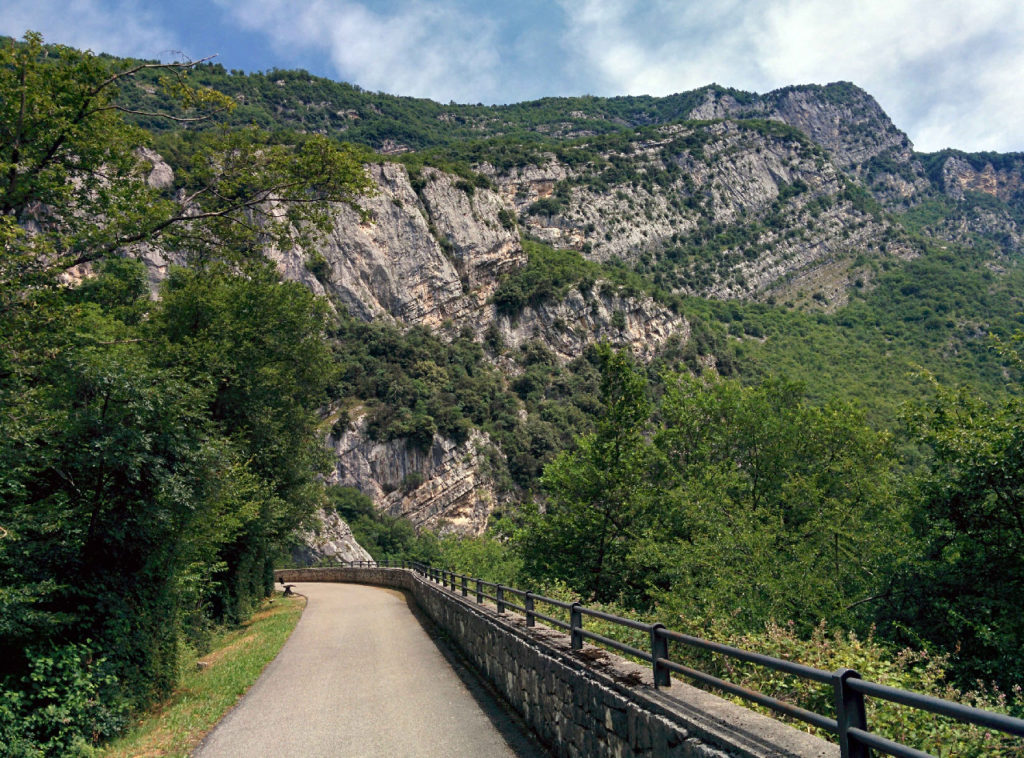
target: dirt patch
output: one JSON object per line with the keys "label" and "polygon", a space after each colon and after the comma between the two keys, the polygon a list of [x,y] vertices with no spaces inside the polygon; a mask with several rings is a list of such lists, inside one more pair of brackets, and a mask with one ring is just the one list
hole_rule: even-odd
{"label": "dirt patch", "polygon": [[238,648],[252,643],[255,639],[256,635],[253,633],[240,638],[208,655],[198,660],[196,664],[201,664],[212,665],[222,658],[227,653]]}
{"label": "dirt patch", "polygon": [[[247,627],[257,621],[265,619],[277,614],[288,610],[290,606],[285,604],[269,601],[267,607],[257,612],[248,620],[241,625]],[[305,598],[299,595],[296,595],[297,598],[302,598],[302,605],[305,605]]]}

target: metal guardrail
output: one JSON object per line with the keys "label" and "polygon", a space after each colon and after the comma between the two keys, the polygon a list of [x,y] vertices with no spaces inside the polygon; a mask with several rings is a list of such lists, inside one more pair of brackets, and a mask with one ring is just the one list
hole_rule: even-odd
{"label": "metal guardrail", "polygon": [[[585,639],[651,663],[655,687],[670,687],[673,672],[804,722],[836,735],[842,758],[869,758],[872,749],[900,758],[936,758],[930,754],[887,739],[868,731],[865,698],[871,697],[930,712],[966,723],[1024,738],[1024,720],[922,694],[895,688],[865,680],[854,670],[845,668],[831,672],[741,649],[669,630],[660,623],[648,624],[585,607],[579,602],[570,603],[416,562],[402,561],[354,561],[346,565],[358,568],[398,568],[410,570],[465,598],[473,591],[476,603],[494,602],[498,615],[513,610],[524,614],[528,628],[535,626],[537,619],[569,633],[571,650],[581,650]],[[836,719],[813,712],[670,660],[668,645],[670,641],[765,667],[830,687],[833,691]],[[643,650],[585,629],[583,617],[590,617],[649,634],[649,649]],[[568,621],[536,611],[537,602],[568,612]],[[509,596],[523,600],[521,605],[510,601]]]}

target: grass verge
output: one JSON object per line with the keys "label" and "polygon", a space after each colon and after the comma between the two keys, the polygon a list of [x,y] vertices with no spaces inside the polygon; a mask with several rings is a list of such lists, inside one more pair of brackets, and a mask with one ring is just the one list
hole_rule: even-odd
{"label": "grass verge", "polygon": [[276,655],[291,633],[301,614],[306,599],[301,597],[285,598],[279,593],[246,623],[219,636],[208,654],[198,660],[204,665],[186,673],[174,694],[142,717],[128,733],[103,747],[98,754],[104,758],[153,758],[167,756],[187,756],[255,681],[266,666]]}

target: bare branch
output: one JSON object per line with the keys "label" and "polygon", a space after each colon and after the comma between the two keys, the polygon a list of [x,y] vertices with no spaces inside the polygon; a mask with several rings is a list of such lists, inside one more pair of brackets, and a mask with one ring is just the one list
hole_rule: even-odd
{"label": "bare branch", "polygon": [[120,80],[133,76],[140,71],[150,69],[161,69],[178,71],[191,69],[216,57],[217,53],[197,60],[184,63],[146,63],[116,72],[99,84],[89,94],[93,97]]}
{"label": "bare branch", "polygon": [[88,116],[100,112],[113,110],[128,114],[144,116],[164,118],[179,123],[193,123],[207,120],[213,115],[227,111],[226,107],[212,111],[202,116],[194,117],[184,117],[174,116],[166,113],[141,111],[132,109],[117,105],[110,105],[95,109],[86,114]]}

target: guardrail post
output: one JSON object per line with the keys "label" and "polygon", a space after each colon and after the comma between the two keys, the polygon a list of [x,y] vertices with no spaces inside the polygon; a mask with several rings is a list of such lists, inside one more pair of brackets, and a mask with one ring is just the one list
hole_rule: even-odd
{"label": "guardrail post", "polygon": [[860,674],[854,670],[844,668],[836,671],[833,676],[835,706],[838,725],[838,739],[842,758],[869,758],[870,752],[867,747],[848,734],[848,729],[855,728],[867,731],[864,696],[847,686],[848,679],[861,679]]}
{"label": "guardrail post", "polygon": [[468,597],[468,591],[467,578],[464,574],[461,578],[461,593],[463,597]]}
{"label": "guardrail post", "polygon": [[481,579],[476,579],[476,602],[482,605],[483,601],[483,585]]}
{"label": "guardrail post", "polygon": [[582,649],[583,641],[583,637],[581,633],[582,627],[582,619],[581,604],[578,602],[571,604],[570,615],[571,649],[576,650]]}
{"label": "guardrail post", "polygon": [[496,601],[497,613],[500,614],[504,613],[505,609],[504,598],[504,587],[499,584],[496,587]]}
{"label": "guardrail post", "polygon": [[668,659],[668,638],[659,634],[659,630],[666,628],[662,623],[656,623],[651,626],[650,633],[652,659],[653,681],[656,688],[660,686],[667,687],[671,685],[671,678],[669,670],[658,663],[658,659]]}
{"label": "guardrail post", "polygon": [[524,606],[526,610],[526,623],[527,627],[535,627],[534,602],[533,592],[526,592],[524,599]]}

